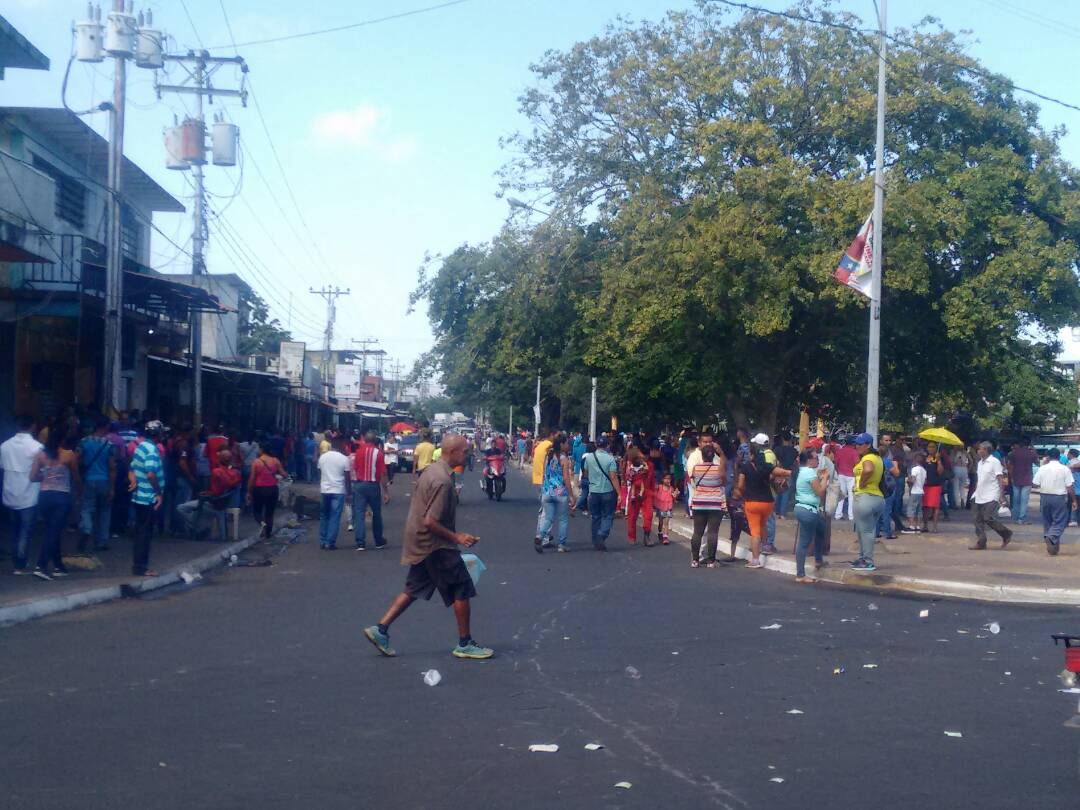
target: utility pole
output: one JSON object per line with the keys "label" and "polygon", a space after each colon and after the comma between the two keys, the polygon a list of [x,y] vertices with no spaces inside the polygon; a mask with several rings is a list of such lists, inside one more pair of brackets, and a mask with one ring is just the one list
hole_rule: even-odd
{"label": "utility pole", "polygon": [[392,389],[393,393],[389,401],[391,405],[396,402],[400,393],[400,380],[401,362],[395,359],[393,363],[390,366],[390,370],[393,375],[392,379],[393,385]]}
{"label": "utility pole", "polygon": [[[362,366],[363,374],[367,375],[368,372],[366,363],[369,352],[368,345],[378,345],[378,339],[370,338],[365,338],[361,340],[352,339],[351,343],[360,345],[363,347],[361,352],[362,356]],[[381,363],[377,363],[378,371],[381,372]]]}
{"label": "utility pole", "polygon": [[349,289],[342,290],[336,287],[325,287],[319,290],[309,288],[309,293],[319,295],[327,301],[327,323],[324,335],[324,350],[321,367],[321,372],[323,379],[325,396],[329,399],[329,374],[331,350],[331,345],[336,314],[336,301],[339,296],[351,294]]}
{"label": "utility pole", "polygon": [[589,429],[589,438],[595,442],[597,437],[596,432],[597,424],[597,379],[595,376],[591,378],[591,403]]}
{"label": "utility pole", "polygon": [[512,441],[513,431],[513,406],[512,403],[509,407],[509,423],[507,435]]}
{"label": "utility pole", "polygon": [[[110,138],[108,158],[108,218],[103,370],[104,412],[119,412],[123,403],[121,376],[122,368],[123,261],[122,246],[122,189],[121,185],[126,101],[126,62],[131,53],[112,49],[114,60],[113,99],[110,114]],[[109,16],[109,28],[127,28],[128,21],[133,35],[134,21],[129,11],[125,15],[124,0],[113,0],[113,10]]]}
{"label": "utility pole", "polygon": [[[242,79],[240,89],[225,89],[212,86],[211,79],[219,68],[228,64],[237,65],[245,76],[248,69],[242,57],[212,57],[207,50],[189,51],[186,55],[164,54],[164,60],[178,64],[188,73],[187,79],[179,85],[155,84],[158,98],[165,92],[194,95],[195,111],[194,123],[197,142],[194,155],[186,156],[193,174],[195,189],[193,208],[192,267],[193,283],[198,286],[197,277],[206,274],[205,250],[208,237],[208,229],[205,214],[205,193],[203,167],[206,161],[204,108],[203,101],[205,96],[212,105],[214,96],[238,97],[245,107],[247,95]],[[202,357],[202,312],[191,312],[192,400],[193,424],[200,427],[203,422]]]}
{"label": "utility pole", "polygon": [[881,312],[883,213],[884,203],[883,167],[884,161],[886,66],[885,56],[886,42],[886,22],[887,0],[879,0],[878,74],[875,171],[874,176],[874,196],[872,262],[866,413],[866,430],[876,441],[879,425],[880,328]]}

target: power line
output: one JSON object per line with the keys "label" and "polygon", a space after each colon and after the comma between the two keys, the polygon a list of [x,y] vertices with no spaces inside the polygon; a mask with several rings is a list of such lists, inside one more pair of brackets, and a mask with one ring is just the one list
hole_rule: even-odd
{"label": "power line", "polygon": [[188,8],[186,0],[180,0],[182,8],[186,17],[195,36],[196,40],[199,45],[200,49],[206,50],[201,39],[201,37],[198,31],[193,18]]}
{"label": "power line", "polygon": [[322,262],[328,273],[336,278],[337,274],[332,265],[327,261],[304,216],[286,172],[264,116],[259,100],[248,78],[248,89],[258,116],[261,125],[271,149],[272,154],[279,170],[284,184],[302,227],[306,233],[316,254]]}
{"label": "power line", "polygon": [[[853,25],[803,15],[792,12],[778,11],[733,0],[709,0],[731,7],[776,17],[844,30],[862,36],[879,34],[876,29],[862,29]],[[1009,90],[1020,92],[1075,111],[1080,111],[1080,106],[1013,83],[1002,75],[953,60],[945,60],[947,64],[970,74],[1002,83]],[[911,50],[928,57],[939,58],[940,55],[927,50],[916,44],[885,33],[885,39],[894,44]],[[872,50],[877,51],[876,46],[871,46]]]}
{"label": "power line", "polygon": [[233,42],[233,47],[248,47],[322,35],[363,27],[422,14],[462,4],[469,0],[453,0],[439,4],[398,13],[378,18],[374,18],[344,25],[284,36],[244,42],[238,44]]}

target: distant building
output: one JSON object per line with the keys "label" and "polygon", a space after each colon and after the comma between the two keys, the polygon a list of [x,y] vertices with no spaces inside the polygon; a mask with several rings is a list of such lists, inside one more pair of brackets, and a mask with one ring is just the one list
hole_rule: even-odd
{"label": "distant building", "polygon": [[252,288],[236,273],[214,273],[196,276],[189,274],[170,274],[166,277],[204,289],[218,300],[222,307],[221,312],[201,314],[203,356],[230,362],[239,362],[239,326],[246,318],[244,299],[250,297],[253,292]]}
{"label": "distant building", "polygon": [[0,80],[5,79],[5,69],[14,68],[38,70],[48,70],[50,66],[49,59],[33,45],[5,19],[0,15]]}

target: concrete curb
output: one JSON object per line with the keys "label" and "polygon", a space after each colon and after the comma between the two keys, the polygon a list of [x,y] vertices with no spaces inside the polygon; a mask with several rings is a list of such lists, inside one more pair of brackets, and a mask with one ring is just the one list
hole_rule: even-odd
{"label": "concrete curb", "polygon": [[[991,585],[957,581],[929,579],[878,573],[863,574],[841,566],[830,567],[810,574],[820,581],[866,590],[906,593],[1003,603],[1067,606],[1080,606],[1080,589],[1060,588],[1042,588],[1006,585]],[[764,569],[794,577],[796,572],[795,559],[763,554]],[[671,531],[686,539],[688,547],[692,531],[672,522]],[[736,548],[736,557],[747,561],[751,555],[750,549],[741,545]]]}
{"label": "concrete curb", "polygon": [[229,560],[231,556],[257,543],[261,538],[256,534],[250,537],[219,548],[195,559],[170,568],[152,579],[132,578],[119,584],[92,588],[82,591],[32,600],[0,608],[0,627],[16,624],[50,615],[103,603],[117,599],[135,596],[172,585],[181,581],[183,572],[200,573],[215,567]]}

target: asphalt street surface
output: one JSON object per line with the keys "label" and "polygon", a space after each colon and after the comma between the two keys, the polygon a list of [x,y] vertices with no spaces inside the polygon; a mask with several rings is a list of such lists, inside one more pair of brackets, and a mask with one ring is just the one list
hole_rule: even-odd
{"label": "asphalt street surface", "polygon": [[[536,508],[528,482],[513,472],[506,501],[489,504],[470,474],[459,511],[459,528],[482,537],[476,549],[488,566],[473,607],[474,637],[498,653],[490,662],[458,661],[448,654],[457,641],[452,612],[437,601],[415,604],[391,630],[398,658],[380,658],[361,635],[405,582],[399,558],[408,480],[399,479],[387,517],[390,550],[355,553],[343,534],[338,552],[320,552],[315,528],[267,568],[224,569],[199,585],[0,629],[0,806],[8,808],[840,808],[1077,808],[1080,804],[1080,731],[1062,725],[1077,712],[1077,696],[1057,693],[1063,656],[1050,642],[1051,632],[1080,632],[1080,611],[896,598],[823,586],[795,586],[788,578],[740,567],[690,570],[685,546],[627,549],[619,520],[607,555],[589,549],[587,517],[571,518],[572,553],[536,555],[531,545]],[[425,685],[421,673],[434,667],[444,678],[436,688]],[[557,743],[558,753],[530,753],[534,743]]]}

